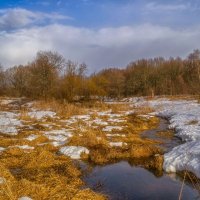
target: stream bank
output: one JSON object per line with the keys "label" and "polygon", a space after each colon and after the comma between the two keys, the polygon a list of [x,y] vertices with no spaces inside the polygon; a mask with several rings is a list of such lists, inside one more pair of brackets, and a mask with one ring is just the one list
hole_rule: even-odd
{"label": "stream bank", "polygon": [[[176,174],[168,174],[164,172],[161,173],[155,170],[149,170],[144,168],[144,166],[140,166],[140,160],[123,160],[116,163],[109,164],[102,166],[91,166],[90,171],[86,173],[83,179],[87,186],[93,190],[107,195],[109,199],[114,200],[135,200],[148,199],[153,200],[157,199],[168,200],[178,200],[182,185],[182,178]],[[145,138],[154,139],[160,141],[159,147],[161,147],[165,153],[177,146],[183,143],[181,140],[173,135],[170,137],[166,137],[165,133],[167,133],[168,129],[168,122],[166,119],[160,118],[160,122],[158,127],[154,129],[145,131],[141,133],[141,137]],[[185,200],[200,199],[198,191],[192,187],[191,183],[185,183],[182,195],[182,199]],[[86,169],[88,164],[83,164]]]}

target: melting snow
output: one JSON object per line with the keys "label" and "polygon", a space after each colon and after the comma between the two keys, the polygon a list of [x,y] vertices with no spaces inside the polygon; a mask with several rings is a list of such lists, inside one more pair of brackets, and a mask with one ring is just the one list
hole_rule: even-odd
{"label": "melting snow", "polygon": [[94,123],[98,125],[107,126],[108,124],[108,122],[102,121],[103,120],[96,118],[98,119],[93,120],[92,123]]}
{"label": "melting snow", "polygon": [[114,134],[106,134],[107,137],[125,137],[127,135],[123,134],[116,134],[112,133]]}
{"label": "melting snow", "polygon": [[10,112],[0,112],[0,133],[12,135],[17,135],[18,133],[17,127],[18,127],[22,126],[21,121],[17,119],[18,115],[14,113]]}
{"label": "melting snow", "polygon": [[176,147],[173,150],[169,152],[164,155],[164,166],[163,164],[164,169],[168,172],[175,172],[183,170],[187,170],[192,172],[198,176],[199,178],[200,176],[200,141],[192,141]]}
{"label": "melting snow", "polygon": [[[123,146],[123,142],[110,142],[110,144],[109,142],[110,146],[115,147],[122,147]],[[124,144],[126,144],[125,142]]]}
{"label": "melting snow", "polygon": [[0,147],[0,152],[4,151],[6,148],[2,147]]}
{"label": "melting snow", "polygon": [[15,147],[26,150],[31,150],[35,148],[28,145],[15,145],[17,146],[13,146],[11,147]]}
{"label": "melting snow", "polygon": [[102,131],[111,132],[109,131],[116,130],[121,130],[124,128],[120,126],[106,126],[106,127],[102,129]]}
{"label": "melting snow", "polygon": [[60,153],[61,153],[72,158],[73,159],[80,159],[80,155],[83,153],[89,154],[89,150],[87,148],[80,146],[65,146],[67,147],[63,147],[60,149]]}
{"label": "melting snow", "polygon": [[18,198],[18,200],[33,200],[29,197],[26,196]]}
{"label": "melting snow", "polygon": [[32,118],[37,118],[35,119],[39,120],[43,118],[48,118],[46,117],[54,118],[56,114],[55,112],[49,111],[31,111],[33,112],[28,112],[28,115]]}
{"label": "melting snow", "polygon": [[76,119],[83,120],[89,120],[90,119],[90,115],[75,115],[73,116],[69,119],[76,120]]}
{"label": "melting snow", "polygon": [[38,138],[38,135],[30,134],[32,135],[30,135],[25,139],[31,141],[32,141]]}
{"label": "melting snow", "polygon": [[52,143],[55,145],[60,146],[58,145],[62,145],[65,143],[62,143],[67,141],[69,137],[72,137],[72,133],[70,132],[66,129],[62,129],[60,130],[56,130],[46,131],[44,134],[48,139],[53,140],[61,143]]}
{"label": "melting snow", "polygon": [[110,118],[112,119],[108,119],[108,122],[121,123],[126,122],[126,120],[122,119],[114,119]]}
{"label": "melting snow", "polygon": [[[178,146],[174,148],[169,152],[164,155],[164,163],[163,168],[168,172],[174,172],[182,170],[188,170],[194,173],[200,178],[200,104],[197,103],[197,101],[175,100],[171,101],[167,99],[156,99],[158,100],[149,101],[148,100],[148,104],[156,109],[156,112],[152,113],[158,116],[168,118],[170,123],[169,128],[173,128],[175,131],[177,136],[187,143]],[[145,100],[137,103],[139,105],[146,103]],[[191,123],[194,122],[196,123]]]}

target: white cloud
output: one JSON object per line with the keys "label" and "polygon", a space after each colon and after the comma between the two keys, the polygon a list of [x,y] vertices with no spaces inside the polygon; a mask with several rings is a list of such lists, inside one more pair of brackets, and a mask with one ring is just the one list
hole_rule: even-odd
{"label": "white cloud", "polygon": [[0,30],[12,30],[18,28],[26,27],[28,25],[32,25],[36,23],[44,22],[46,20],[53,20],[70,19],[70,17],[61,15],[57,13],[49,13],[51,14],[40,12],[35,12],[21,8],[15,8],[11,9],[1,9],[0,12]]}
{"label": "white cloud", "polygon": [[97,30],[55,24],[41,27],[26,28],[12,32],[2,32],[0,35],[0,43],[1,47],[0,56],[0,62],[7,67],[17,64],[24,64],[32,59],[37,51],[42,50],[48,50],[57,51],[62,54],[65,58],[80,62],[86,62],[91,67],[90,71],[94,71],[104,67],[113,66],[125,66],[129,62],[139,58],[146,57],[162,56],[166,57],[173,56],[185,56],[195,48],[200,48],[198,42],[200,39],[200,29],[199,27],[188,30],[174,30],[168,27],[149,25],[151,24],[146,24],[138,26],[127,26],[115,28],[104,28]]}
{"label": "white cloud", "polygon": [[185,4],[160,4],[155,2],[151,2],[147,4],[146,3],[145,10],[150,11],[157,11],[161,12],[166,11],[182,11],[190,9],[190,5],[189,3]]}

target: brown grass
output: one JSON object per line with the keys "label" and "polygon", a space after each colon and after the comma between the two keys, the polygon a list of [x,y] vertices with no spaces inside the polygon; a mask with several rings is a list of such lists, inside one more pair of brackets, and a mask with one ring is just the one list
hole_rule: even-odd
{"label": "brown grass", "polygon": [[174,132],[172,130],[168,130],[166,131],[161,131],[156,133],[156,135],[164,138],[171,139],[174,137]]}
{"label": "brown grass", "polygon": [[[105,196],[95,193],[88,189],[80,190],[84,184],[81,180],[81,172],[71,159],[65,156],[61,156],[57,155],[59,148],[55,147],[50,144],[45,144],[39,147],[38,144],[51,142],[46,137],[42,136],[42,132],[49,128],[44,127],[42,122],[29,118],[26,109],[22,109],[20,118],[26,121],[26,125],[34,126],[34,130],[21,129],[19,135],[10,137],[3,137],[0,141],[0,146],[4,147],[18,145],[28,145],[36,148],[33,150],[24,150],[17,148],[10,148],[3,152],[0,157],[0,176],[5,178],[5,184],[0,185],[0,199],[16,199],[22,196],[28,196],[34,199],[73,199],[77,200],[82,199],[105,199]],[[108,133],[126,134],[125,137],[118,136],[112,137],[107,137],[105,132],[101,131],[104,126],[97,126],[100,128],[92,128],[83,120],[79,120],[74,124],[70,125],[73,130],[73,136],[69,141],[68,145],[82,146],[87,147],[90,151],[90,155],[82,154],[82,158],[96,164],[104,164],[123,159],[131,160],[141,166],[151,169],[162,171],[162,165],[163,159],[161,150],[156,146],[158,142],[154,140],[141,138],[141,132],[145,130],[155,128],[160,121],[154,117],[148,119],[137,115],[146,114],[153,111],[147,106],[142,109],[137,107],[136,113],[122,118],[127,120],[127,122],[121,122],[115,125],[124,127],[122,131],[114,130]],[[105,104],[100,102],[88,103],[77,105],[70,104],[53,101],[45,102],[41,101],[35,103],[34,107],[40,110],[50,110],[56,112],[60,118],[67,118],[73,115],[86,114],[91,108],[99,111],[111,109],[113,113],[122,113],[130,109],[129,104]],[[57,119],[47,119],[48,123],[53,124],[53,128],[66,127]],[[24,138],[31,134],[40,136],[31,142],[24,139]],[[99,116],[94,112],[91,117],[93,119],[100,118],[107,122],[108,116]],[[122,142],[125,144],[121,147],[114,147],[110,146],[109,142]]]}
{"label": "brown grass", "polygon": [[189,184],[188,183],[192,185],[194,189],[196,189],[199,194],[200,197],[200,179],[194,174],[193,173],[186,170],[183,170],[185,171],[181,171],[177,173],[179,174],[181,178],[183,178],[182,182],[182,186],[179,193],[179,199],[182,199],[183,192],[183,188],[185,184]]}
{"label": "brown grass", "polygon": [[53,101],[54,100],[50,101],[40,101],[36,102],[34,106],[38,109],[41,110],[50,110],[56,112],[58,116],[63,117],[69,117],[73,115],[77,115],[86,113],[87,110],[82,107],[81,105],[77,105],[68,103],[62,103],[57,101]]}
{"label": "brown grass", "polygon": [[188,122],[187,125],[194,125],[198,124],[198,120],[192,120]]}
{"label": "brown grass", "polygon": [[[160,154],[163,152],[156,146],[159,142],[154,140],[146,139],[140,137],[141,132],[147,129],[155,128],[158,124],[159,120],[154,117],[148,119],[143,117],[140,117],[134,114],[127,117],[128,122],[121,124],[126,127],[121,131],[117,131],[118,135],[119,133],[127,135],[125,137],[115,136],[111,138],[106,137],[106,133],[98,129],[93,129],[85,125],[84,127],[87,131],[81,132],[81,136],[79,129],[70,140],[69,145],[84,146],[90,150],[90,154],[86,157],[90,161],[96,164],[100,164],[100,165],[112,162],[115,162],[121,159],[140,159],[152,157],[156,154]],[[120,147],[111,147],[108,143],[112,141],[113,142],[123,142],[127,144]],[[117,132],[114,129],[112,132],[108,133],[113,134]],[[155,162],[154,163],[156,166]]]}
{"label": "brown grass", "polygon": [[16,149],[11,152],[9,151],[2,155],[0,161],[0,177],[4,177],[6,183],[0,184],[0,199],[4,200],[11,199],[15,200],[23,196],[28,196],[34,199],[58,199],[62,200],[67,199],[97,199],[99,200],[106,198],[102,195],[95,193],[88,189],[82,190],[79,188],[84,184],[80,178],[81,173],[73,162],[68,157],[62,156],[57,156],[52,152],[44,150],[38,149],[32,152],[26,153],[19,149]]}

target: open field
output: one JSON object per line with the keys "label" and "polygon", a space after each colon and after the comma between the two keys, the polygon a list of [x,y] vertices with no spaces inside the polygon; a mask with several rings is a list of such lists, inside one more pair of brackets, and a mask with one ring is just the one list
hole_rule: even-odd
{"label": "open field", "polygon": [[[163,173],[163,169],[168,172],[180,172],[189,171],[199,177],[198,151],[192,151],[198,148],[198,134],[200,119],[198,113],[199,104],[194,100],[162,99],[145,100],[144,98],[133,98],[125,99],[121,102],[91,103],[75,104],[61,103],[54,101],[47,102],[41,101],[32,101],[24,99],[1,98],[0,127],[0,199],[17,199],[21,197],[28,197],[34,199],[107,199],[106,195],[94,192],[86,186],[82,178],[84,172],[81,170],[78,159],[93,165],[104,165],[125,160],[129,161],[135,165],[151,170],[159,176]],[[146,137],[142,137],[142,132],[154,129],[160,124],[158,116],[170,119],[170,128],[177,130],[176,134],[183,139],[186,143],[164,153],[162,146],[162,141]],[[170,140],[174,137],[172,131],[167,130],[156,133],[159,136]],[[187,111],[193,112],[187,114]]]}

